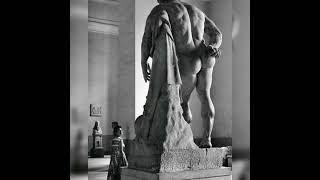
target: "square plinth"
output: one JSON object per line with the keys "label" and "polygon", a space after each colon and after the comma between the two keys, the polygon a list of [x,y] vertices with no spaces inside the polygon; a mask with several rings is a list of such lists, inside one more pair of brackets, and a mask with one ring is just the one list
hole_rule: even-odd
{"label": "square plinth", "polygon": [[232,172],[230,167],[222,167],[220,168],[213,169],[199,170],[193,170],[177,172],[155,173],[138,170],[127,168],[122,169],[121,172],[121,180],[190,180],[194,179],[207,180],[232,180]]}
{"label": "square plinth", "polygon": [[[144,171],[152,172],[156,173],[173,172],[193,170],[199,170],[220,168],[223,167],[223,163],[225,160],[229,148],[225,147],[220,148],[188,149],[182,149],[167,151],[164,152],[160,155],[149,155],[149,156],[138,154],[139,155],[129,154],[128,158],[129,164],[129,168],[134,169],[138,169]],[[224,166],[228,166],[226,162]]]}
{"label": "square plinth", "polygon": [[90,154],[90,157],[93,158],[103,158],[104,156],[104,149],[102,148],[97,148],[93,149],[92,147]]}

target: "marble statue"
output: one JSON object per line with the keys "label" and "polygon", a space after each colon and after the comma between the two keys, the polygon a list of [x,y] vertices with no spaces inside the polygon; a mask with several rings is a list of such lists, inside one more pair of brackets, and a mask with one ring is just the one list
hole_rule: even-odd
{"label": "marble statue", "polygon": [[90,152],[90,156],[93,157],[104,157],[104,151],[102,141],[102,132],[99,121],[95,121],[95,123],[93,129],[92,135],[93,139],[93,145]]}
{"label": "marble statue", "polygon": [[[145,82],[150,81],[148,93],[143,115],[138,118],[136,122],[138,139],[148,139],[152,134],[152,125],[156,107],[161,93],[163,93],[164,84],[169,85],[173,84],[178,85],[181,106],[183,111],[183,118],[188,123],[192,121],[192,116],[189,105],[189,98],[195,88],[201,103],[201,115],[203,123],[204,132],[200,147],[207,148],[212,147],[211,140],[211,135],[213,127],[215,110],[210,95],[210,89],[212,82],[212,73],[216,58],[220,56],[220,52],[219,48],[222,42],[222,34],[213,21],[208,18],[201,10],[194,6],[177,0],[158,0],[159,5],[153,8],[147,19],[141,47],[141,63],[143,75]],[[149,57],[152,57],[152,71],[147,61]],[[208,35],[209,39],[208,42],[204,42],[204,34]],[[167,35],[163,35],[165,30]]]}
{"label": "marble statue", "polygon": [[98,134],[102,134],[102,131],[100,126],[100,122],[99,121],[95,121],[95,123],[93,129],[93,135]]}
{"label": "marble statue", "polygon": [[[141,46],[141,63],[144,80],[149,82],[149,87],[143,114],[136,119],[134,124],[136,136],[132,143],[129,146],[128,157],[129,169],[138,169],[142,171],[159,172],[175,172],[188,170],[209,169],[218,168],[222,166],[223,160],[226,150],[222,148],[212,148],[211,139],[211,135],[214,118],[214,108],[210,96],[210,90],[212,79],[212,72],[215,60],[221,53],[219,49],[222,39],[221,33],[214,23],[200,10],[194,6],[184,3],[179,0],[158,0],[159,4],[151,12],[147,18]],[[191,93],[196,87],[201,103],[201,113],[205,131],[199,148],[194,142],[193,135],[190,124],[192,117],[188,103]],[[152,57],[152,64],[151,68],[147,61],[149,57]],[[208,43],[203,38],[204,34],[208,34]]]}

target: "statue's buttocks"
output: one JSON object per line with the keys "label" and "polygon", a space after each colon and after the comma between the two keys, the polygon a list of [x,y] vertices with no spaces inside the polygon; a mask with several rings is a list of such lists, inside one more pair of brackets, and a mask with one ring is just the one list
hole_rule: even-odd
{"label": "statue's buttocks", "polygon": [[[212,22],[206,22],[206,17],[204,13],[196,7],[185,3],[175,2],[167,3],[161,4],[155,7],[150,14],[150,21],[154,21],[161,12],[164,11],[168,14],[170,20],[171,28],[179,61],[180,72],[188,76],[199,73],[202,68],[210,68],[214,66],[215,62],[215,58],[213,57],[209,58],[204,52],[206,50],[206,46],[204,46],[204,34],[206,30],[211,28],[205,28],[206,24],[210,23]],[[209,44],[214,45],[214,40],[218,48],[221,42],[211,37]],[[217,29],[215,33],[220,33]]]}

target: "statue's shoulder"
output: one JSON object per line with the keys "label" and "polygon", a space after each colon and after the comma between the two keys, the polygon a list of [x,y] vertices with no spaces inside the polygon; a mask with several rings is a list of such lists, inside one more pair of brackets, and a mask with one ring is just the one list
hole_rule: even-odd
{"label": "statue's shoulder", "polygon": [[189,13],[203,15],[205,14],[201,11],[203,10],[201,10],[197,7],[193,5],[183,2],[182,3],[185,7]]}
{"label": "statue's shoulder", "polygon": [[151,11],[148,17],[149,18],[154,18],[155,17],[164,11],[166,11],[165,6],[158,4],[160,5],[155,6]]}
{"label": "statue's shoulder", "polygon": [[156,13],[164,9],[164,6],[159,4],[154,7],[153,6],[153,10],[152,8],[150,15],[152,13]]}

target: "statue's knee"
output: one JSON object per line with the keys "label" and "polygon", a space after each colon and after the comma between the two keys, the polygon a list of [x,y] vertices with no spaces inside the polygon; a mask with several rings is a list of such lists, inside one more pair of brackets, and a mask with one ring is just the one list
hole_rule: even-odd
{"label": "statue's knee", "polygon": [[202,66],[200,67],[205,68],[210,68],[214,67],[216,61],[214,57],[203,57],[202,60]]}
{"label": "statue's knee", "polygon": [[214,110],[210,109],[208,113],[209,118],[212,119],[214,118],[215,114]]}

